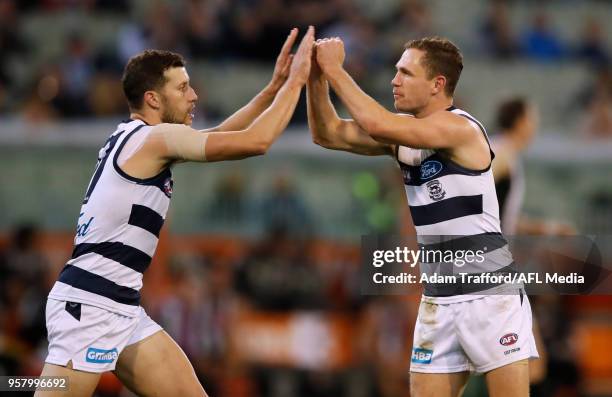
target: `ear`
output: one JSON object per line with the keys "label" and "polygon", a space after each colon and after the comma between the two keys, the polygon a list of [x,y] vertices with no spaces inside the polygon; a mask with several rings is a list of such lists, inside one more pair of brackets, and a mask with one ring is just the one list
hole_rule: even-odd
{"label": "ear", "polygon": [[160,109],[161,105],[161,99],[158,93],[154,91],[146,91],[144,94],[144,103],[153,109],[157,110]]}
{"label": "ear", "polygon": [[444,91],[447,81],[445,76],[441,75],[438,75],[434,78],[432,92],[433,94],[437,94]]}

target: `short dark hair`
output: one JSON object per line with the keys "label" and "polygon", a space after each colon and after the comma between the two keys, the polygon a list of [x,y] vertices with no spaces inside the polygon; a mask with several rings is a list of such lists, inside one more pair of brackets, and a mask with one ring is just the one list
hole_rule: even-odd
{"label": "short dark hair", "polygon": [[527,101],[521,97],[517,97],[506,100],[500,104],[497,110],[496,120],[497,126],[501,131],[508,130],[514,127],[517,121],[526,114],[528,106]]}
{"label": "short dark hair", "polygon": [[169,69],[175,67],[184,67],[186,63],[183,57],[179,54],[170,51],[154,50],[146,50],[141,53],[130,58],[124,70],[122,81],[123,90],[128,102],[130,109],[140,109],[143,105],[143,96],[146,91],[160,89],[166,82],[164,72]]}
{"label": "short dark hair", "polygon": [[432,78],[437,75],[443,75],[447,81],[445,88],[445,93],[452,98],[463,68],[463,58],[461,53],[457,46],[447,39],[439,37],[427,37],[416,40],[412,40],[405,44],[405,49],[416,49],[426,52],[421,60],[422,65],[426,70],[428,78]]}

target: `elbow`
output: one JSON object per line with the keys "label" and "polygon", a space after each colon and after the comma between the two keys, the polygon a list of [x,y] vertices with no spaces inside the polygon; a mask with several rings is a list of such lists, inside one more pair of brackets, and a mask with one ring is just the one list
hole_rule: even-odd
{"label": "elbow", "polygon": [[266,154],[271,146],[270,142],[261,141],[254,144],[251,151],[251,156],[261,156]]}
{"label": "elbow", "polygon": [[386,131],[382,127],[381,123],[380,123],[375,120],[368,120],[362,124],[363,129],[366,131],[371,138],[379,142],[386,143],[385,141],[387,138]]}
{"label": "elbow", "polygon": [[322,137],[315,134],[314,135],[313,133],[312,138],[313,143],[319,146],[326,148],[329,143],[328,141],[327,141],[323,138]]}

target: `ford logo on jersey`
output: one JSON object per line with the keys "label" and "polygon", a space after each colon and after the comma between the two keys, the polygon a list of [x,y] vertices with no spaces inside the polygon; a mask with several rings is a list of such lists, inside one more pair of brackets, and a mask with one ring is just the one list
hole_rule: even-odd
{"label": "ford logo on jersey", "polygon": [[421,172],[421,179],[426,180],[424,179],[429,179],[435,176],[440,173],[443,167],[442,163],[434,160],[430,160],[423,163],[420,168]]}
{"label": "ford logo on jersey", "polygon": [[90,347],[87,351],[86,356],[86,361],[92,363],[111,363],[118,358],[118,352],[116,348],[109,350],[104,350]]}
{"label": "ford logo on jersey", "polygon": [[424,364],[431,364],[431,362],[433,354],[433,350],[426,349],[420,348],[413,348],[412,356],[411,360],[413,363]]}

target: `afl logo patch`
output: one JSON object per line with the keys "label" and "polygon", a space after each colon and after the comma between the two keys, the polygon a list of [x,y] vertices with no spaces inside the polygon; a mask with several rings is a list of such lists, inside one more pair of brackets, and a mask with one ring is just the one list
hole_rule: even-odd
{"label": "afl logo patch", "polygon": [[169,176],[164,182],[163,186],[163,190],[166,195],[166,196],[170,198],[172,196],[173,188],[173,182],[171,178]]}
{"label": "afl logo patch", "polygon": [[501,345],[505,346],[509,346],[515,344],[518,340],[518,335],[515,333],[509,333],[501,337],[499,341]]}
{"label": "afl logo patch", "polygon": [[420,176],[422,180],[430,179],[438,174],[442,171],[443,166],[441,162],[433,160],[431,160],[423,163],[420,168],[421,174]]}
{"label": "afl logo patch", "polygon": [[442,186],[442,185],[438,180],[434,180],[427,183],[426,184],[430,198],[435,201],[437,201],[442,200],[445,196],[446,193]]}

